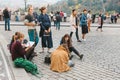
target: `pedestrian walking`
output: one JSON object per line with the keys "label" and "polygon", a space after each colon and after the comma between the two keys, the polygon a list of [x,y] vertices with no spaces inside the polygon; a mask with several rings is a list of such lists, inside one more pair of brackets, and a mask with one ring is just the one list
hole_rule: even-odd
{"label": "pedestrian walking", "polygon": [[116,25],[117,22],[117,14],[115,14],[114,19]]}
{"label": "pedestrian walking", "polygon": [[61,19],[61,23],[63,21],[64,13],[62,10],[60,13]]}
{"label": "pedestrian walking", "polygon": [[88,32],[87,19],[87,10],[85,9],[84,8],[83,13],[81,17],[80,23],[82,31],[82,40],[85,41],[86,41],[85,37]]}
{"label": "pedestrian walking", "polygon": [[67,13],[64,12],[64,22],[68,21],[67,20]]}
{"label": "pedestrian walking", "polygon": [[54,13],[51,11],[50,15],[51,21],[52,23],[53,19]]}
{"label": "pedestrian walking", "polygon": [[111,15],[111,23],[113,23],[114,19],[114,15]]}
{"label": "pedestrian walking", "polygon": [[36,24],[34,20],[33,11],[33,6],[29,6],[28,13],[29,14],[25,16],[25,20],[24,24],[27,26],[28,30],[29,40],[35,42],[35,47],[38,43],[39,39],[36,29]]}
{"label": "pedestrian walking", "polygon": [[92,17],[92,23],[95,23],[96,15],[97,14],[93,14]]}
{"label": "pedestrian walking", "polygon": [[53,16],[54,26],[56,29],[56,16],[57,12],[56,11],[54,15]]}
{"label": "pedestrian walking", "polygon": [[10,28],[10,14],[8,9],[7,6],[3,12],[5,23],[5,31],[11,31]]}
{"label": "pedestrian walking", "polygon": [[51,27],[51,22],[48,15],[47,16],[47,11],[46,7],[43,7],[40,9],[41,13],[39,17],[40,29],[40,34],[39,34],[41,38],[42,48],[42,53],[44,53],[44,48],[46,48],[47,46],[48,50],[47,52],[50,53],[49,51],[53,46],[52,36]]}
{"label": "pedestrian walking", "polygon": [[82,42],[79,40],[78,29],[78,25],[77,12],[75,8],[74,10],[73,8],[72,13],[70,17],[70,24],[71,28],[70,37],[72,38],[73,33],[75,33],[76,34],[77,42]]}
{"label": "pedestrian walking", "polygon": [[15,17],[16,21],[20,21],[19,17],[20,19],[20,14],[19,10],[15,12]]}
{"label": "pedestrian walking", "polygon": [[92,20],[91,15],[91,11],[89,10],[87,15],[88,27],[88,31],[91,31],[90,26],[91,28],[91,22]]}
{"label": "pedestrian walking", "polygon": [[98,27],[96,31],[98,31],[98,29],[100,29],[102,33],[104,31],[102,30],[104,19],[104,15],[101,13],[100,13],[98,18],[98,22],[100,26]]}
{"label": "pedestrian walking", "polygon": [[61,19],[60,12],[57,12],[56,17],[56,30],[60,30],[60,23]]}

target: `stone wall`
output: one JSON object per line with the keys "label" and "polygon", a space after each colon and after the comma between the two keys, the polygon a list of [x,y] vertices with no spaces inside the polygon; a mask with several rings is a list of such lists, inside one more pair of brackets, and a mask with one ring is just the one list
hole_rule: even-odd
{"label": "stone wall", "polygon": [[[20,21],[24,21],[25,17],[25,15],[21,15],[20,17]],[[11,20],[14,21],[15,21],[15,15],[11,15]]]}

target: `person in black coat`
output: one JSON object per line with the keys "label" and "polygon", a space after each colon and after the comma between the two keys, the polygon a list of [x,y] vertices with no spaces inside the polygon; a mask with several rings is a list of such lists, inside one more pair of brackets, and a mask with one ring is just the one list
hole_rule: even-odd
{"label": "person in black coat", "polygon": [[40,24],[40,34],[42,46],[42,52],[44,52],[44,48],[46,48],[47,46],[48,50],[48,51],[46,52],[51,53],[49,52],[50,48],[54,47],[53,46],[52,36],[51,29],[51,22],[48,15],[47,14],[46,15],[47,11],[46,7],[43,7],[40,9],[41,13],[39,17],[39,20],[38,20]]}
{"label": "person in black coat", "polygon": [[5,23],[5,31],[11,31],[10,28],[10,13],[7,7],[3,12]]}

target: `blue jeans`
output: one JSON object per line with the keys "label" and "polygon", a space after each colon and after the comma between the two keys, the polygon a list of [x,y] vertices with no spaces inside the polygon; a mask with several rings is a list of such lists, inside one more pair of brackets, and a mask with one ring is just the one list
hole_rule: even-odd
{"label": "blue jeans", "polygon": [[60,22],[56,22],[56,29],[60,30]]}
{"label": "blue jeans", "polygon": [[37,46],[39,39],[36,29],[30,29],[28,30],[29,40],[35,42],[35,46],[36,44]]}
{"label": "blue jeans", "polygon": [[19,17],[18,16],[14,16],[16,17],[16,21],[19,21]]}
{"label": "blue jeans", "polygon": [[[10,30],[10,18],[5,18],[5,30]],[[8,26],[8,27],[7,28],[7,26]]]}

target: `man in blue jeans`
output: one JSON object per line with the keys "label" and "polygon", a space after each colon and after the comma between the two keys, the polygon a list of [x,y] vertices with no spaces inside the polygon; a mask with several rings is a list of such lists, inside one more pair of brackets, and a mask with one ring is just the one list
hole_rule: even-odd
{"label": "man in blue jeans", "polygon": [[57,29],[60,30],[60,23],[61,19],[60,12],[57,12],[56,17],[56,31]]}
{"label": "man in blue jeans", "polygon": [[5,23],[5,31],[11,31],[10,28],[10,16],[8,8],[6,8],[3,12]]}

